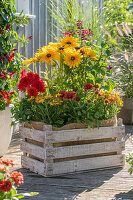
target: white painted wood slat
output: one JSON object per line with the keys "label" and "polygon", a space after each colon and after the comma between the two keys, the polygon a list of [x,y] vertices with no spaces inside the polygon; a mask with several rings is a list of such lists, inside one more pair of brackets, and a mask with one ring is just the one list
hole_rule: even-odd
{"label": "white painted wood slat", "polygon": [[114,152],[121,152],[123,151],[125,146],[125,142],[120,141],[116,141],[114,142],[108,142],[98,143],[90,144],[78,145],[72,146],[60,147],[54,148],[54,158],[64,158],[77,156],[90,155],[105,153]]}
{"label": "white painted wood slat", "polygon": [[95,169],[99,169],[109,167],[123,166],[124,164],[124,155],[110,155],[112,156],[108,156],[98,157],[90,158],[75,160],[60,162],[54,163],[53,166],[53,175],[60,174],[62,174],[74,172],[88,170]]}

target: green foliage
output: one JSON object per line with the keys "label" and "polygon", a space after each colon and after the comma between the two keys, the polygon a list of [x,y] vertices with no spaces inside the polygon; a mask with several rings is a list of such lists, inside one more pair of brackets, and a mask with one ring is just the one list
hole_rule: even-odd
{"label": "green foliage", "polygon": [[115,24],[116,20],[119,24],[122,24],[122,22],[128,22],[132,23],[133,21],[131,13],[130,14],[127,10],[128,4],[132,1],[130,0],[105,0],[104,5],[104,25],[106,29],[106,30],[110,32],[112,37],[115,38],[113,37],[117,36],[117,34]]}
{"label": "green foliage", "polygon": [[133,1],[131,2],[130,2],[127,8],[127,10],[131,11],[133,14]]}
{"label": "green foliage", "polygon": [[[121,92],[124,97],[129,98],[133,98],[133,59],[132,55],[133,45],[133,36],[132,31],[130,27],[127,23],[123,23],[124,32],[117,22],[116,24],[117,32],[118,34],[117,39],[118,43],[117,41],[114,46],[114,51],[111,52],[110,64],[113,66],[113,79],[116,84],[116,88]],[[109,39],[108,42],[106,43],[109,43]]]}
{"label": "green foliage", "polygon": [[103,14],[102,7],[103,6],[99,7],[99,0],[94,0],[96,1],[91,0],[84,2],[82,6],[77,0],[64,0],[60,1],[56,0],[50,0],[50,5],[49,10],[50,14],[53,19],[54,24],[52,24],[54,27],[54,31],[53,35],[54,39],[59,37],[63,33],[70,30],[71,31],[76,32],[75,25],[78,20],[83,21],[84,29],[86,30],[91,29],[93,37],[93,39],[97,45],[101,43],[101,35],[102,31],[100,28],[100,26],[103,22]]}
{"label": "green foliage", "polygon": [[[91,92],[84,97],[83,94],[78,94],[77,92],[77,97],[80,97],[81,99],[80,101],[68,100],[62,100],[61,104],[56,104],[56,98],[53,99],[53,104],[51,104],[51,100],[45,99],[43,103],[38,103],[34,100],[36,99],[30,101],[28,96],[24,97],[26,98],[21,99],[21,101],[16,103],[14,107],[12,109],[12,113],[14,118],[21,123],[27,121],[30,123],[33,121],[37,121],[52,125],[56,127],[61,127],[67,124],[74,123],[80,123],[89,124],[95,122],[96,125],[99,119],[100,120],[106,120],[111,118],[115,116],[119,109],[118,107],[118,103],[109,104],[104,102],[104,99],[94,101],[95,97],[97,97],[97,95],[93,92]],[[89,104],[87,101],[88,97],[89,99],[90,97],[91,101]],[[82,95],[82,97],[79,96]]]}
{"label": "green foliage", "polygon": [[[23,43],[27,42],[30,40],[25,40],[23,35],[21,39],[17,34],[17,30],[21,27],[25,25],[28,21],[24,14],[24,16],[23,17],[21,16],[23,13],[20,14],[20,16],[16,17],[15,14],[16,12],[15,5],[14,1],[10,0],[2,0],[4,1],[0,1],[0,48],[0,110],[3,110],[6,104],[8,104],[11,99],[17,95],[17,94],[14,90],[19,80],[20,75],[19,73],[21,69],[21,65],[22,57],[19,53],[15,53],[17,49],[15,49],[16,46],[18,42]],[[14,95],[9,94],[12,91],[14,91]]]}
{"label": "green foliage", "polygon": [[126,157],[126,161],[130,164],[130,167],[128,171],[129,171],[130,175],[133,173],[133,154],[128,154],[130,155]]}
{"label": "green foliage", "polygon": [[124,56],[121,56],[120,58],[113,60],[112,64],[114,68],[114,80],[116,84],[116,88],[120,91],[125,98],[133,98],[133,61],[132,59],[128,61],[126,60],[125,60]]}

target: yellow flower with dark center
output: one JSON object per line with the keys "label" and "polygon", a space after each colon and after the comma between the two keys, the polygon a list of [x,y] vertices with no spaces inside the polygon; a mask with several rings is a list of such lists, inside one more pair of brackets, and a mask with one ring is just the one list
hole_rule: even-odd
{"label": "yellow flower with dark center", "polygon": [[38,95],[37,97],[36,95],[35,102],[38,103],[43,103],[44,101],[44,97],[42,95]]}
{"label": "yellow flower with dark center", "polygon": [[24,60],[23,62],[24,66],[26,63],[27,65],[28,66],[37,60],[34,59],[36,58],[29,58],[31,59]]}
{"label": "yellow flower with dark center", "polygon": [[64,63],[68,65],[70,68],[74,67],[78,67],[79,65],[82,61],[82,56],[80,52],[75,50],[74,48],[74,50],[70,49],[68,51],[68,48],[66,52],[65,50],[64,59]]}
{"label": "yellow flower with dark center", "polygon": [[51,47],[47,46],[49,47],[42,48],[42,52],[40,52],[40,60],[42,63],[46,61],[48,64],[51,64],[51,61],[54,60],[58,60],[59,58],[59,53],[58,53],[56,48]]}
{"label": "yellow flower with dark center", "polygon": [[87,57],[93,60],[98,60],[96,52],[90,48],[86,46],[84,48],[83,46],[80,50],[80,51],[82,54],[83,55],[85,56],[83,57]]}
{"label": "yellow flower with dark center", "polygon": [[65,48],[72,47],[74,48],[79,46],[81,45],[77,43],[79,39],[80,38],[76,38],[76,39],[70,35],[71,36],[66,35],[66,37],[62,39],[61,40],[61,46]]}

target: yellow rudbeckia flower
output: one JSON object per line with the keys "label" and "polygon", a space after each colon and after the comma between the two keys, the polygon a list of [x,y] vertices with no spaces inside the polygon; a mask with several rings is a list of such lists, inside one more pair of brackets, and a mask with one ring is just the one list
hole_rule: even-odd
{"label": "yellow rudbeckia flower", "polygon": [[76,39],[70,35],[71,36],[66,35],[66,37],[62,39],[61,40],[61,46],[66,48],[70,47],[74,47],[72,48],[77,47],[81,45],[77,43],[79,39],[80,38],[76,38]]}
{"label": "yellow rudbeckia flower", "polygon": [[40,60],[42,63],[46,61],[48,64],[51,64],[51,61],[54,60],[58,60],[59,58],[59,53],[58,53],[56,48],[50,47],[49,46],[46,48],[42,48],[42,52],[40,52]]}
{"label": "yellow rudbeckia flower", "polygon": [[81,51],[85,58],[86,57],[87,57],[93,60],[98,60],[96,52],[90,48],[86,46],[80,49],[80,53]]}
{"label": "yellow rudbeckia flower", "polygon": [[65,51],[64,58],[64,63],[68,65],[70,68],[74,67],[78,67],[79,65],[82,61],[82,56],[80,52],[75,50],[76,49],[72,50],[74,49],[68,49]]}
{"label": "yellow rudbeckia flower", "polygon": [[31,59],[24,60],[23,62],[24,66],[26,63],[27,65],[28,66],[37,60],[34,58],[29,58]]}

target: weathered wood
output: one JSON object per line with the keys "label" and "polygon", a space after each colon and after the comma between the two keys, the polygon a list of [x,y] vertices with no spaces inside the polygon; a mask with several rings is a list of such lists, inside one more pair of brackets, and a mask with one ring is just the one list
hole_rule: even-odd
{"label": "weathered wood", "polygon": [[20,132],[21,138],[25,140],[25,138],[27,138],[38,141],[39,142],[43,142],[44,144],[45,140],[45,133],[46,135],[45,131],[36,130],[23,127],[20,127]]}
{"label": "weathered wood", "polygon": [[[66,142],[71,141],[88,140],[98,139],[109,138],[120,138],[124,137],[125,131],[125,127],[123,126],[119,126],[117,127],[105,127],[95,128],[88,131],[88,129],[77,129],[73,130],[53,131],[51,135],[51,139],[54,140],[55,144],[57,142]],[[46,137],[48,137],[49,133],[50,132],[46,132]],[[50,135],[49,138],[50,140]]]}
{"label": "weathered wood", "polygon": [[[21,149],[25,155],[22,158],[23,167],[28,168],[32,171],[40,174],[44,176],[50,176],[85,170],[104,168],[108,167],[112,167],[123,166],[124,162],[124,156],[121,154],[124,149],[124,141],[122,141],[123,135],[124,137],[125,127],[123,126],[116,127],[103,127],[92,129],[89,132],[88,129],[82,129],[55,131],[41,130],[43,131],[21,127],[20,132],[22,140],[21,143]],[[38,162],[43,164],[38,166],[39,167],[43,167],[43,169],[37,169],[37,164]],[[35,169],[33,168],[35,164]]]}
{"label": "weathered wood", "polygon": [[44,163],[41,162],[33,159],[23,155],[21,157],[21,161],[22,167],[29,169],[33,172],[37,173],[41,175],[44,175],[45,172]]}
{"label": "weathered wood", "polygon": [[124,164],[124,155],[110,155],[112,156],[107,156],[91,158],[75,160],[70,161],[58,162],[53,164],[53,173],[54,175],[59,174],[61,174],[73,172],[87,170],[93,169],[97,169],[109,167],[119,166],[123,166]]}
{"label": "weathered wood", "polygon": [[21,142],[20,149],[25,153],[27,153],[42,159],[46,159],[45,150],[45,149],[36,145],[32,144],[22,141]]}
{"label": "weathered wood", "polygon": [[[72,146],[60,147],[54,148],[54,158],[63,158],[75,156],[88,155],[98,154],[103,153],[116,152],[124,150],[125,145],[124,145],[125,143],[121,141],[117,141],[115,142],[108,142],[93,144],[78,145]],[[49,152],[47,150],[47,157]]]}

